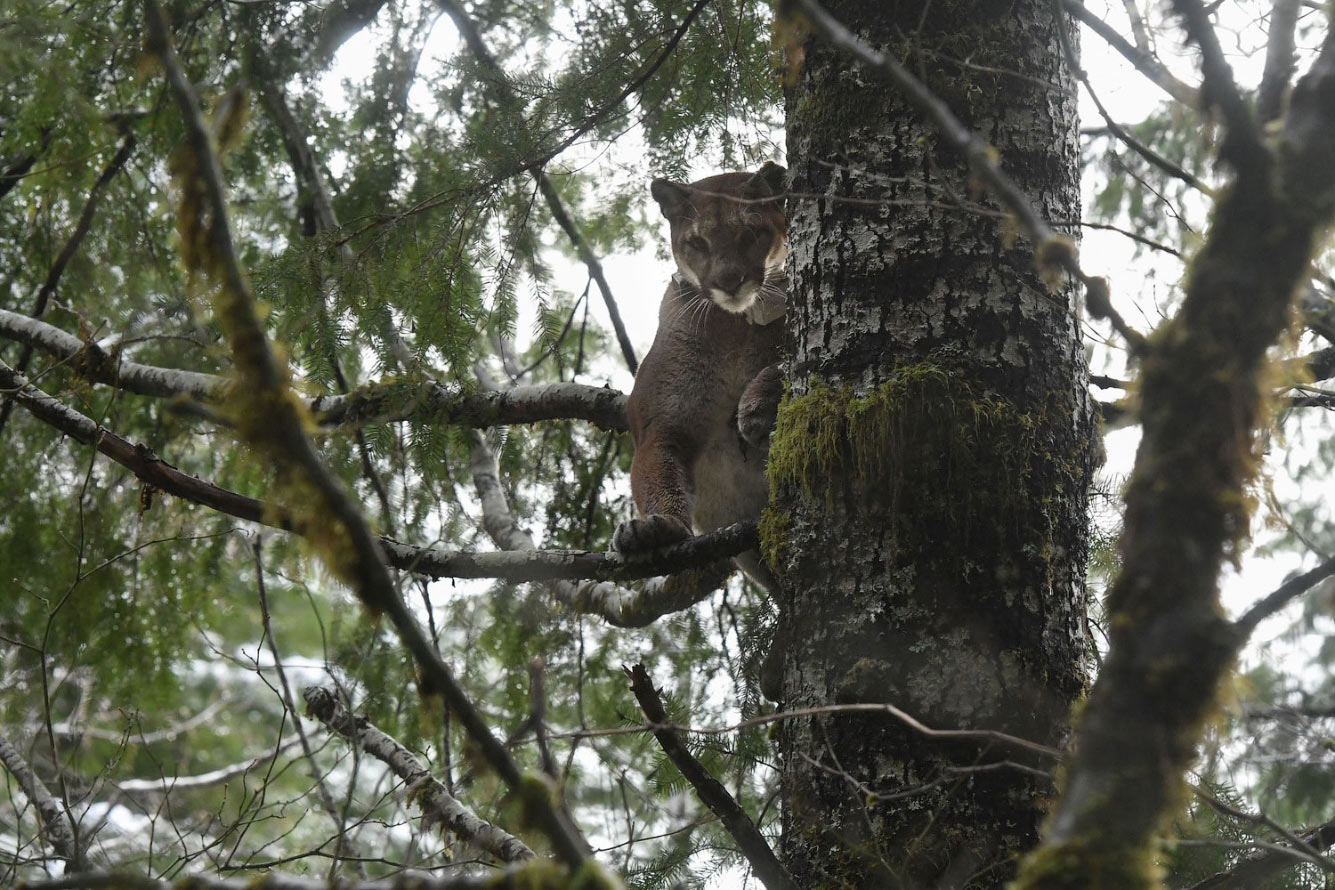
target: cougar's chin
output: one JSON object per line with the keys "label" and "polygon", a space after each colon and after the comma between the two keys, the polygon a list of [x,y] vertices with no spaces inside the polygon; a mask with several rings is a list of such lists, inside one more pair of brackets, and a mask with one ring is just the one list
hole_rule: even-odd
{"label": "cougar's chin", "polygon": [[760,288],[752,283],[747,283],[735,294],[730,294],[718,288],[711,288],[709,292],[713,302],[722,309],[732,314],[741,314],[747,311],[755,302]]}

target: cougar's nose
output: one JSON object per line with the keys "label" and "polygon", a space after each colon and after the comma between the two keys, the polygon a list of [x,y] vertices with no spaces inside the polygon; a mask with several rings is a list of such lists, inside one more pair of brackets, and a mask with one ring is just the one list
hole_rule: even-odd
{"label": "cougar's nose", "polygon": [[737,272],[728,272],[718,274],[715,279],[716,287],[721,290],[730,295],[734,295],[739,291],[744,279],[743,273]]}

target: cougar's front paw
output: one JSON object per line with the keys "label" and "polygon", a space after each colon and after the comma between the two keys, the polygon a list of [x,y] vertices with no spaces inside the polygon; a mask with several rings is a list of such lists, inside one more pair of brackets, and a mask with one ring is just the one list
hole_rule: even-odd
{"label": "cougar's front paw", "polygon": [[746,443],[758,448],[767,448],[776,421],[778,408],[783,395],[782,375],[777,365],[772,365],[761,371],[746,387],[737,405],[737,422],[738,432]]}
{"label": "cougar's front paw", "polygon": [[676,543],[692,535],[691,530],[680,520],[661,514],[651,514],[645,517],[630,519],[622,522],[614,532],[612,544],[614,551],[625,554],[632,554],[650,551]]}
{"label": "cougar's front paw", "polygon": [[737,419],[738,432],[747,444],[762,449],[767,447],[776,421],[778,402],[768,404],[760,402],[744,402],[739,405]]}

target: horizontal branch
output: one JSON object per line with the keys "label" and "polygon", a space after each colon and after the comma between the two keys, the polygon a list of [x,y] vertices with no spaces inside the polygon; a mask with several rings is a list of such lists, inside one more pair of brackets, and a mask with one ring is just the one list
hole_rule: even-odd
{"label": "horizontal branch", "polygon": [[117,791],[128,794],[156,793],[167,794],[177,791],[198,789],[222,784],[259,766],[271,761],[277,756],[296,746],[301,740],[295,737],[282,743],[273,751],[266,752],[250,759],[203,773],[183,776],[164,776],[154,779],[133,779],[113,783]]}
{"label": "horizontal branch", "polygon": [[324,879],[269,872],[237,878],[227,878],[206,874],[190,874],[171,881],[123,871],[88,871],[69,874],[56,878],[21,881],[18,890],[170,890],[187,887],[197,890],[517,890],[527,888],[562,886],[559,873],[554,873],[546,861],[537,861],[530,865],[514,867],[503,872],[493,872],[435,875],[414,871],[403,871],[391,877],[365,880],[351,880],[342,876]]}
{"label": "horizontal branch", "polygon": [[386,764],[394,774],[407,783],[408,796],[422,808],[424,828],[428,823],[438,823],[466,841],[506,862],[516,862],[535,858],[534,852],[518,838],[483,819],[451,795],[444,785],[432,776],[426,766],[400,743],[378,728],[363,715],[349,712],[329,689],[310,685],[302,691],[310,714],[361,750]]}
{"label": "horizontal branch", "polygon": [[564,419],[586,420],[603,429],[621,431],[627,428],[625,413],[626,395],[618,390],[569,382],[517,386],[509,389],[475,393],[456,391],[436,382],[408,382],[366,385],[346,395],[315,398],[308,403],[321,427],[360,426],[415,418],[476,428]]}
{"label": "horizontal branch", "polygon": [[[649,578],[674,572],[700,570],[758,545],[755,523],[743,523],[683,541],[657,552],[629,557],[620,554],[583,551],[474,552],[419,547],[383,537],[378,539],[390,566],[434,578],[494,578],[514,582],[584,579],[605,582]],[[125,439],[34,386],[0,360],[0,389],[13,390],[15,401],[35,417],[83,444],[90,445],[158,490],[181,499],[206,506],[233,517],[303,534],[286,507],[228,490],[181,471],[156,456],[150,448]],[[595,584],[581,586],[567,603],[581,612],[602,614],[614,623],[646,624],[665,612],[657,612],[637,594],[617,598],[606,588]],[[669,596],[662,602],[679,605],[682,598]]]}
{"label": "horizontal branch", "polygon": [[[413,419],[478,427],[567,419],[586,420],[606,430],[626,430],[625,394],[610,388],[571,383],[522,386],[490,392],[472,393],[452,389],[431,380],[367,384],[345,395],[319,396],[305,401],[322,428],[348,427]],[[85,378],[137,394],[161,398],[186,397],[212,402],[224,400],[232,381],[225,376],[146,365],[130,361],[91,342],[86,342],[53,325],[16,312],[0,309],[0,336],[23,343],[66,361],[71,369]]]}
{"label": "horizontal branch", "polygon": [[[628,557],[615,553],[589,555],[642,569],[659,567],[655,575],[672,572],[676,574],[654,578],[637,587],[625,587],[610,581],[586,581],[577,585],[561,579],[553,585],[557,597],[576,613],[597,615],[616,627],[644,627],[663,615],[691,608],[723,584],[733,570],[726,558],[759,546],[755,523],[740,523],[704,536],[692,538],[656,552]],[[514,521],[499,481],[499,470],[495,456],[482,435],[475,433],[470,459],[474,483],[482,508],[484,529],[498,546],[520,558],[530,558],[540,553],[530,534]],[[691,548],[692,568],[680,572],[682,546]]]}

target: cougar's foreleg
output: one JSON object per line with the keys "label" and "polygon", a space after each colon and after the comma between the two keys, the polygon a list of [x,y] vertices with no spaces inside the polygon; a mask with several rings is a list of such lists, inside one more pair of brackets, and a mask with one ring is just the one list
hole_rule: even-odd
{"label": "cougar's foreleg", "polygon": [[621,523],[613,535],[613,550],[625,553],[643,552],[671,544],[691,536],[690,514],[692,491],[690,475],[685,457],[665,444],[661,438],[654,437],[637,444],[631,471],[632,493],[641,516]]}

